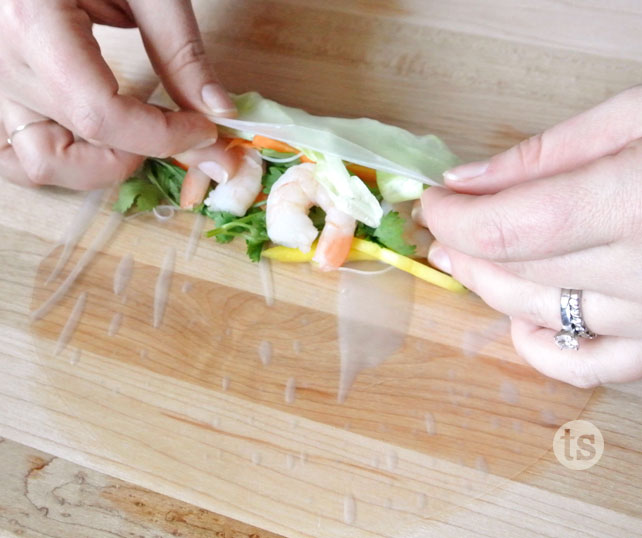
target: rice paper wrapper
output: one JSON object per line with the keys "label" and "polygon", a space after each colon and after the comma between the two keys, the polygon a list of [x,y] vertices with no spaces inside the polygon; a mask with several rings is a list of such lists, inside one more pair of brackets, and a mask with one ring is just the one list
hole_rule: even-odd
{"label": "rice paper wrapper", "polygon": [[[314,116],[300,109],[282,105],[263,97],[258,92],[250,92],[231,96],[238,109],[238,117],[234,119],[214,117],[209,118],[231,135],[249,139],[256,135],[260,135],[284,142],[299,149],[308,149],[381,171],[416,180],[428,185],[439,185],[443,183],[442,173],[460,162],[457,158],[439,138],[433,135],[417,136],[403,129],[366,118],[355,119]],[[149,103],[176,110],[177,106],[160,85],[150,98]]]}

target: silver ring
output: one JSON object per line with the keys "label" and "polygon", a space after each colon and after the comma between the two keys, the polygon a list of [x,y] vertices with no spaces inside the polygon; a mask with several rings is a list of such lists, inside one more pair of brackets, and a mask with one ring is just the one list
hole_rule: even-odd
{"label": "silver ring", "polygon": [[34,120],[30,122],[20,125],[14,129],[6,140],[10,147],[13,145],[13,139],[15,135],[34,125],[46,122],[54,122],[54,120],[47,118],[41,118],[43,119]]}
{"label": "silver ring", "polygon": [[587,328],[582,316],[581,308],[582,290],[562,289],[560,297],[560,309],[562,328],[554,337],[556,343],[561,350],[568,349],[579,350],[579,338],[593,339],[598,336]]}

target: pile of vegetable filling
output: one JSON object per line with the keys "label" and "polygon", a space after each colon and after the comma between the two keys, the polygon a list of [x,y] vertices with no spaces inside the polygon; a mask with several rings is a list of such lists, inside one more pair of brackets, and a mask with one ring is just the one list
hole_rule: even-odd
{"label": "pile of vegetable filling", "polygon": [[[437,137],[418,137],[398,128],[365,119],[317,118],[299,110],[281,106],[254,93],[235,97],[240,117],[233,120],[214,120],[220,123],[221,136],[215,144],[166,159],[148,158],[134,175],[120,186],[114,210],[124,213],[156,211],[167,205],[203,215],[213,222],[206,236],[226,244],[240,237],[245,241],[248,256],[254,263],[264,257],[283,262],[312,262],[323,270],[334,270],[352,261],[378,260],[408,272],[421,279],[454,291],[462,291],[462,286],[450,277],[425,264],[425,248],[413,244],[413,237],[419,237],[409,209],[425,188],[426,171],[439,174],[457,161]],[[380,144],[392,139],[392,146],[412,142],[411,146],[393,151],[375,151],[371,139]]]}

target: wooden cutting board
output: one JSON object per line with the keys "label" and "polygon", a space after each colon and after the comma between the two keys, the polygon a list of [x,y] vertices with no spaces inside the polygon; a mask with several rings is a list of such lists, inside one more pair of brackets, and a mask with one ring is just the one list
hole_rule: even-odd
{"label": "wooden cutting board", "polygon": [[[0,435],[224,515],[286,536],[640,535],[641,394],[639,385],[582,390],[546,379],[521,362],[512,349],[505,317],[489,309],[473,295],[458,296],[421,282],[399,283],[408,295],[406,337],[385,362],[359,372],[344,402],[337,401],[341,368],[337,314],[343,276],[313,271],[307,266],[273,264],[268,274],[246,259],[242,245],[220,245],[202,238],[191,258],[186,251],[195,216],[183,213],[161,223],[150,215],[117,223],[112,236],[50,311],[36,321],[29,316],[58,288],[112,218],[108,192],[101,209],[56,281],[46,282],[62,250],[57,244],[86,195],[53,189],[27,191],[3,182],[0,211]],[[498,0],[484,10],[475,2],[327,2],[311,9],[303,1],[230,1],[198,4],[209,50],[226,85],[233,91],[256,89],[270,97],[321,114],[373,117],[417,131],[439,133],[464,159],[488,155],[637,81],[641,70],[630,44],[632,19],[640,23],[640,9],[632,1],[600,16],[600,26],[593,23],[597,9],[555,3],[520,6]],[[571,471],[558,463],[551,451],[553,434],[562,423],[579,417],[594,423],[605,436],[605,456],[589,471]],[[99,38],[125,90],[142,95],[156,84],[134,33],[99,30]],[[154,298],[163,266],[172,258],[167,306],[154,327]],[[114,276],[123,259],[133,260],[131,278],[121,293],[114,293]],[[274,286],[274,305],[265,304],[266,273]]]}

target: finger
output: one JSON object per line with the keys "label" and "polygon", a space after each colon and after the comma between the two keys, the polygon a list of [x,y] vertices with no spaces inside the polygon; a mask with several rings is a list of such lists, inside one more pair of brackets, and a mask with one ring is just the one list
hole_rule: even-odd
{"label": "finger", "polygon": [[[39,25],[34,25],[36,29],[25,28],[26,58],[38,79],[39,83],[32,100],[40,102],[48,100],[49,104],[36,105],[35,109],[41,112],[40,105],[51,111],[51,117],[86,140],[97,140],[107,145],[141,155],[166,156],[188,149],[209,140],[215,141],[217,135],[216,126],[201,115],[193,112],[164,112],[157,108],[143,103],[130,96],[119,95],[117,81],[100,54],[100,49],[91,32],[91,22],[86,13],[78,9],[56,9],[46,2],[39,17],[45,17],[47,21],[47,32],[38,32]],[[58,61],[52,61],[51,55],[43,54],[42,50],[55,50]],[[42,99],[43,88],[48,89],[46,99]]]}
{"label": "finger", "polygon": [[183,108],[217,116],[232,117],[236,115],[236,109],[231,99],[216,77],[207,59],[202,39],[190,1],[162,0],[131,0],[131,6],[137,23],[140,29],[147,52],[154,67],[174,101]]}
{"label": "finger", "polygon": [[224,183],[230,178],[234,176],[240,164],[242,157],[242,153],[236,148],[226,149],[227,143],[223,140],[219,140],[215,144],[199,149],[191,150],[174,156],[176,159],[190,167],[197,167],[203,172],[218,183]]}
{"label": "finger", "polygon": [[[19,163],[29,181],[36,185],[57,185],[80,190],[94,189],[114,184],[128,177],[140,165],[141,157],[133,154],[107,148],[100,148],[81,140],[76,142],[72,133],[54,122],[33,124],[12,137],[12,148]],[[17,126],[44,119],[42,116],[16,103],[6,100],[2,106],[2,119],[4,131],[13,132]]]}
{"label": "finger", "polygon": [[[604,294],[642,303],[642,289],[639,285],[642,262],[642,253],[637,245],[619,241],[617,244],[601,246],[577,252],[546,259],[517,262],[507,262],[500,265],[507,270],[523,279],[558,288],[572,288],[597,291]],[[638,319],[642,324],[642,316]]]}
{"label": "finger", "polygon": [[132,12],[126,0],[110,0],[108,3],[103,0],[78,0],[78,5],[88,13],[94,23],[124,28],[131,28],[136,26]]}
{"label": "finger", "polygon": [[613,242],[630,232],[625,225],[637,222],[639,211],[637,197],[630,194],[639,192],[639,181],[635,172],[642,155],[640,143],[616,156],[604,158],[576,171],[520,184],[495,194],[478,196],[454,193],[446,189],[433,187],[425,190],[422,196],[422,206],[430,229],[439,241],[473,256],[503,261],[515,261],[547,258]]}
{"label": "finger", "polygon": [[193,209],[193,207],[203,202],[211,183],[212,179],[197,168],[191,167],[186,172],[181,188],[180,197],[180,207],[184,209]]}
{"label": "finger", "polygon": [[512,340],[518,354],[539,371],[545,375],[581,388],[589,388],[606,383],[617,383],[633,381],[642,378],[642,340],[602,336],[592,340],[580,339],[580,350],[560,350],[554,342],[555,331],[540,327],[528,321],[513,318],[511,325]]}
{"label": "finger", "polygon": [[619,94],[604,102],[537,135],[525,140],[508,150],[493,157],[488,161],[469,163],[450,170],[443,174],[448,187],[460,192],[475,194],[486,194],[495,193],[522,182],[555,175],[578,168],[604,156],[617,153],[631,142],[642,136],[642,113],[639,106],[642,101],[642,86],[637,86]]}
{"label": "finger", "polygon": [[0,125],[0,172],[5,179],[12,182],[23,186],[30,187],[35,186],[27,177],[15,153],[10,145],[6,143],[7,135],[3,126]]}
{"label": "finger", "polygon": [[[540,284],[519,278],[493,262],[485,260],[473,258],[435,242],[429,250],[428,259],[433,266],[452,275],[465,286],[476,293],[491,307],[507,315],[526,319],[539,326],[555,329],[561,328],[560,298],[560,288]],[[585,291],[583,295],[582,308],[582,317],[588,327],[598,334],[642,338],[642,305],[637,303],[616,298],[595,292]]]}

